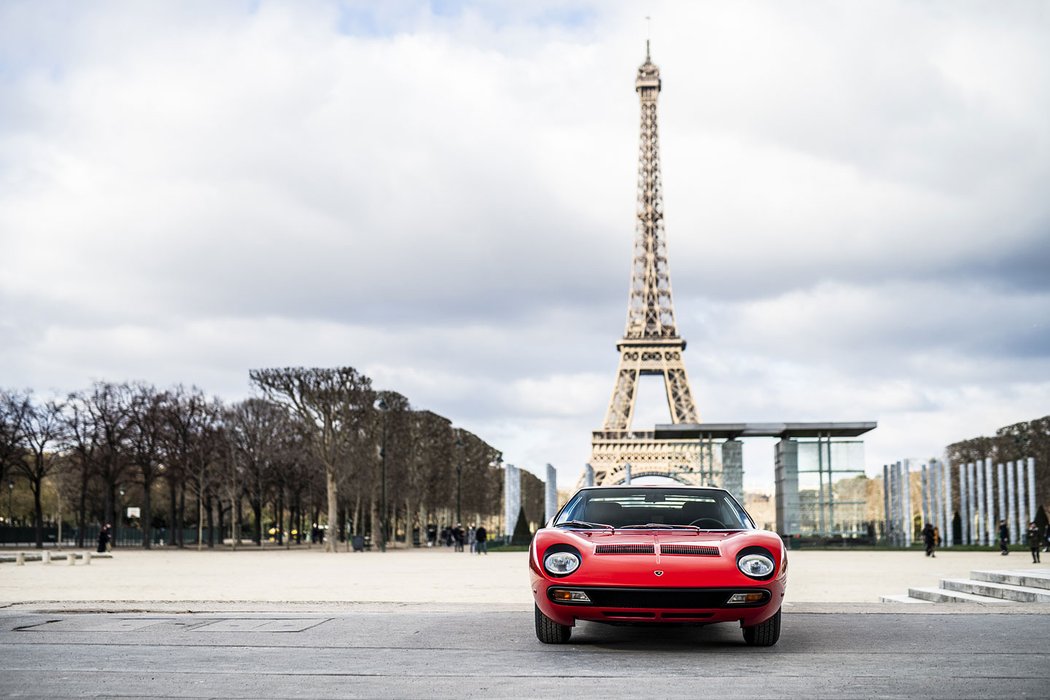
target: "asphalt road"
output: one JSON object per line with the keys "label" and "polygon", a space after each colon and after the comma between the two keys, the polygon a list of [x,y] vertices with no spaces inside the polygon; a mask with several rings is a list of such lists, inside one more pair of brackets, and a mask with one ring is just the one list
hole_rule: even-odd
{"label": "asphalt road", "polygon": [[74,697],[117,696],[254,698],[265,697],[426,697],[714,697],[867,697],[988,698],[1050,697],[1050,616],[1046,614],[785,613],[782,640],[774,648],[745,648],[739,628],[728,623],[704,628],[631,628],[586,624],[575,629],[571,645],[544,646],[534,638],[532,614],[520,611],[424,611],[408,608],[370,611],[311,612],[111,613],[0,611],[0,697]]}

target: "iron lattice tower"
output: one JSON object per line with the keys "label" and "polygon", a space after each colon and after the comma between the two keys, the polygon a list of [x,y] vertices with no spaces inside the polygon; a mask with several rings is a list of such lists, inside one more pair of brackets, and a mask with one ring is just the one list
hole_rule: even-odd
{"label": "iron lattice tower", "polygon": [[682,358],[687,343],[677,334],[664,223],[657,112],[657,102],[661,87],[659,68],[652,63],[647,41],[645,62],[639,67],[635,83],[641,106],[636,227],[624,338],[617,345],[620,357],[616,380],[602,430],[593,433],[591,462],[597,484],[623,481],[625,464],[630,463],[634,475],[659,474],[687,481],[698,481],[697,474],[703,472],[704,451],[695,441],[655,440],[652,432],[631,431],[639,378],[644,375],[662,375],[672,423],[698,423],[698,417]]}

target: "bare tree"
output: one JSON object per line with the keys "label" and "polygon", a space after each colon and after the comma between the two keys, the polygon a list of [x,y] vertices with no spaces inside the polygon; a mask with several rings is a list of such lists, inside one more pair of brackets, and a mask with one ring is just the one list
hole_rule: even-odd
{"label": "bare tree", "polygon": [[[342,464],[341,456],[346,455],[348,442],[366,427],[375,395],[371,388],[371,380],[351,367],[338,368],[288,368],[251,370],[250,377],[267,398],[286,406],[297,414],[303,423],[308,444],[325,473],[328,508],[328,525],[333,536],[338,525],[338,485]],[[335,551],[334,536],[325,538],[325,552]]]}
{"label": "bare tree", "polygon": [[0,484],[14,472],[15,468],[22,460],[25,449],[23,426],[25,415],[31,408],[29,395],[7,390],[0,390]]}
{"label": "bare tree", "polygon": [[264,538],[262,515],[262,510],[271,489],[280,458],[278,453],[282,446],[282,433],[290,429],[290,422],[287,410],[282,406],[261,398],[250,398],[231,407],[226,414],[226,436],[233,446],[235,459],[240,468],[240,481],[253,511],[255,522],[255,543],[261,546]]}
{"label": "bare tree", "polygon": [[152,542],[152,488],[163,469],[163,450],[165,441],[166,417],[171,398],[166,392],[159,392],[152,385],[140,384],[133,388],[130,402],[128,440],[129,461],[137,468],[143,489],[142,526],[144,549],[150,549]]}
{"label": "bare tree", "polygon": [[16,465],[16,469],[24,475],[29,484],[34,500],[34,514],[35,544],[38,549],[43,547],[43,517],[42,496],[43,482],[58,464],[57,453],[62,448],[65,437],[65,423],[62,404],[54,401],[48,401],[40,405],[34,405],[30,396],[28,409],[23,413],[21,429],[25,448],[22,454],[22,458]]}

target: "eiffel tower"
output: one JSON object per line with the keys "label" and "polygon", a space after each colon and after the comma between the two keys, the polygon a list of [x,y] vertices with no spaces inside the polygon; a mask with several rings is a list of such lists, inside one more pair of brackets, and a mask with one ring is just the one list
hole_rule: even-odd
{"label": "eiffel tower", "polygon": [[631,430],[639,378],[644,375],[662,375],[664,382],[672,423],[698,423],[698,416],[682,358],[687,342],[678,335],[675,322],[664,223],[657,118],[657,99],[661,89],[660,69],[652,63],[647,40],[645,62],[639,67],[635,83],[641,107],[636,232],[634,244],[625,334],[617,346],[620,356],[616,381],[602,430],[592,432],[592,465],[595,485],[623,482],[627,475],[626,465],[631,464],[631,477],[650,475],[666,476],[689,483],[712,482],[715,470],[713,448],[693,440],[656,440],[654,431],[642,432]]}

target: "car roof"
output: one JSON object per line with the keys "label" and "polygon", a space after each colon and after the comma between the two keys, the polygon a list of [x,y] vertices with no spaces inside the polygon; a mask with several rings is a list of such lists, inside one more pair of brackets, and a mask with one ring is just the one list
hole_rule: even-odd
{"label": "car roof", "polygon": [[688,490],[718,491],[729,492],[725,488],[709,486],[702,486],[682,484],[611,484],[613,485],[589,486],[580,488],[579,491],[584,491],[602,489],[617,489],[622,488],[645,489],[665,489]]}

